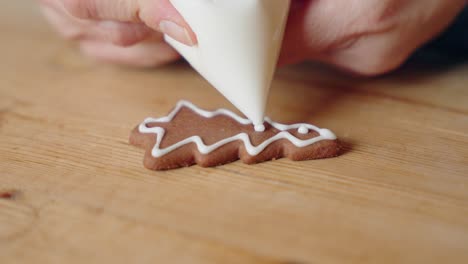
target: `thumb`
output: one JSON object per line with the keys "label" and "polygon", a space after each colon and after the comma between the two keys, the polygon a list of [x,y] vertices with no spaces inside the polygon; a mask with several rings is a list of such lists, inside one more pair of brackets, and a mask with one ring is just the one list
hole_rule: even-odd
{"label": "thumb", "polygon": [[168,0],[62,0],[65,8],[72,15],[78,18],[96,20],[111,20],[123,22],[128,22],[143,23],[153,29],[168,35],[178,41],[191,46],[196,44],[197,40],[194,33],[184,19]]}

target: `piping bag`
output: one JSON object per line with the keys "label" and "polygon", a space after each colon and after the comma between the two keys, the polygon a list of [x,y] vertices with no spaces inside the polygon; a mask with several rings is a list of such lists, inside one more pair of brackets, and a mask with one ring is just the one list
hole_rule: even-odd
{"label": "piping bag", "polygon": [[282,43],[291,0],[169,0],[191,27],[198,39],[198,45],[191,47],[183,44],[165,35],[166,42],[174,48],[210,83],[220,92],[252,122],[257,132],[264,131],[264,116],[270,88],[276,67]]}

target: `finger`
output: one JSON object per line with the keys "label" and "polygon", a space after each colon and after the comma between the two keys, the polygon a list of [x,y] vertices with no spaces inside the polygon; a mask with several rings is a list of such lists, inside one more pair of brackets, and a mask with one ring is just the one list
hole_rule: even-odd
{"label": "finger", "polygon": [[453,18],[466,4],[466,0],[448,1],[425,1],[423,9],[421,1],[403,1],[395,0],[391,1],[371,0],[366,1],[354,0],[341,1],[309,0],[303,0],[304,5],[301,9],[292,11],[288,25],[281,60],[282,64],[293,63],[308,59],[317,60],[331,64],[363,75],[372,76],[388,72],[399,66],[418,48],[440,32],[448,25]]}
{"label": "finger", "polygon": [[82,41],[80,44],[80,49],[85,55],[103,62],[114,63],[125,65],[143,67],[150,67],[157,66],[169,63],[178,59],[179,57],[178,53],[165,43],[163,42],[144,42],[128,47],[122,47],[111,44],[110,43],[94,41]]}
{"label": "finger", "polygon": [[154,31],[143,24],[108,21],[92,21],[75,18],[67,13],[61,5],[53,3],[53,0],[46,0],[50,2],[45,5],[41,6],[42,11],[49,21],[58,31],[61,35],[68,39],[75,40],[83,39],[92,40],[97,40],[105,42],[110,42],[116,45],[123,46],[130,46],[156,35],[161,36],[161,33]]}
{"label": "finger", "polygon": [[122,47],[130,46],[145,40],[154,35],[161,35],[161,33],[154,31],[145,25],[144,24],[140,24],[121,22],[107,21],[97,22],[97,23],[89,32],[88,39],[100,40],[104,42],[109,42],[114,44],[118,46],[124,46]]}
{"label": "finger", "polygon": [[323,61],[329,59],[329,54],[338,50],[345,49],[349,47],[363,36],[380,33],[391,30],[394,25],[395,19],[390,19],[397,9],[393,6],[389,7],[386,1],[374,0],[365,2],[357,0],[342,1],[304,0],[295,0],[296,5],[300,5],[300,8],[292,8],[287,27],[282,53],[279,61],[283,64],[295,63],[307,59],[311,59]]}
{"label": "finger", "polygon": [[399,67],[409,57],[413,50],[413,46],[408,46],[407,43],[402,43],[400,39],[401,36],[399,31],[395,30],[392,32],[386,32],[382,34],[372,34],[364,36],[354,41],[353,44],[346,48],[334,51],[327,54],[326,62],[327,62],[347,71],[366,76],[374,76],[392,71]]}
{"label": "finger", "polygon": [[[466,0],[455,0],[451,1],[425,1],[423,4],[418,1],[402,1],[396,10],[400,10],[397,14],[399,23],[385,30],[378,32],[371,32],[360,37],[356,40],[354,44],[345,49],[338,50],[331,54],[330,59],[335,64],[349,69],[362,75],[373,76],[389,72],[397,68],[407,60],[415,51],[440,33],[449,26],[456,16],[466,5]],[[420,7],[424,5],[423,9]],[[405,18],[403,21],[401,17]]]}
{"label": "finger", "polygon": [[188,45],[194,45],[197,41],[195,35],[183,18],[168,0],[62,0],[65,7],[68,11],[72,15],[82,19],[105,20],[116,20],[122,22],[140,22],[144,23],[149,27],[167,34],[177,40]]}

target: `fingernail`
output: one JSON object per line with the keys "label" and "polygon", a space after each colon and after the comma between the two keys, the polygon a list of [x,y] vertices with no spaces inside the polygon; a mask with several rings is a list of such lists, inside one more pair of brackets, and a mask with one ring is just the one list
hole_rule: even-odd
{"label": "fingernail", "polygon": [[160,22],[159,27],[162,32],[163,33],[174,39],[187,45],[191,46],[195,45],[189,34],[188,30],[171,21],[164,20]]}

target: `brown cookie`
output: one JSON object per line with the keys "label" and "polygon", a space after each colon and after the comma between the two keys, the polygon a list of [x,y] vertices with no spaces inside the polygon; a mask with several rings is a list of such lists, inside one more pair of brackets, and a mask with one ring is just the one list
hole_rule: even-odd
{"label": "brown cookie", "polygon": [[211,112],[200,109],[188,102],[182,100],[168,116],[156,119],[149,118],[133,130],[130,137],[130,144],[140,147],[146,150],[144,161],[144,166],[149,169],[156,170],[166,170],[189,166],[196,164],[205,167],[212,167],[232,162],[240,159],[245,163],[250,164],[287,157],[292,160],[297,161],[326,158],[337,156],[339,152],[339,145],[334,134],[326,129],[320,129],[308,124],[285,125],[276,123],[265,118],[265,132],[256,132],[250,121],[242,118],[227,110],[221,109]]}

